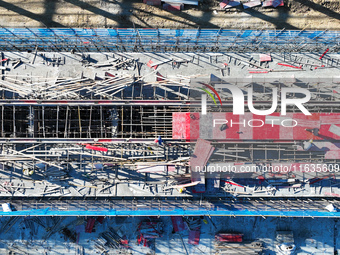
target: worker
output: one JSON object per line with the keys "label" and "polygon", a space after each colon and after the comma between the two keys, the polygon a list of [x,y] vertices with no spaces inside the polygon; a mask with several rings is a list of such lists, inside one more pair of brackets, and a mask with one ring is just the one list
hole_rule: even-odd
{"label": "worker", "polygon": [[203,217],[205,216],[200,216],[200,217],[205,224],[208,224],[208,221]]}
{"label": "worker", "polygon": [[151,147],[150,146],[146,148],[152,153],[150,154],[154,154],[154,152],[153,152]]}
{"label": "worker", "polygon": [[313,140],[312,139],[308,141],[304,141],[303,143],[303,147],[305,151],[307,151],[312,148],[313,144]]}
{"label": "worker", "polygon": [[160,135],[158,138],[154,140],[155,143],[159,145],[162,145],[163,143],[163,141]]}
{"label": "worker", "polygon": [[23,174],[27,176],[30,176],[34,174],[34,170],[32,168],[31,170],[27,169],[23,169]]}
{"label": "worker", "polygon": [[179,191],[177,192],[182,193],[186,190],[185,187],[182,187],[177,190]]}

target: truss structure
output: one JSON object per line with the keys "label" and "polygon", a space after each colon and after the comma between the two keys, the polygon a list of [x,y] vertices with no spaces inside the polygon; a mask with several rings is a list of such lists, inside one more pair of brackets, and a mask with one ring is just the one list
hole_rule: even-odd
{"label": "truss structure", "polygon": [[287,30],[237,30],[215,29],[91,29],[63,28],[58,29],[42,28],[2,28],[0,31],[0,50],[7,51],[33,51],[34,47],[40,51],[48,51],[59,52],[63,51],[96,52],[124,51],[133,52],[155,51],[160,52],[176,52],[180,51],[193,52],[287,52],[322,52],[325,47],[331,48],[336,52],[339,48],[340,37],[339,32],[333,31],[309,31],[303,30],[299,31]]}

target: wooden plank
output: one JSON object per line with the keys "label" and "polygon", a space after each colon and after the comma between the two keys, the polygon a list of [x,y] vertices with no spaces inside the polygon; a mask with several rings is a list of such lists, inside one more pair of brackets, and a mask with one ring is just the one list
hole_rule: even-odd
{"label": "wooden plank", "polygon": [[250,1],[246,3],[243,3],[244,10],[245,9],[246,9],[262,5],[262,2],[259,0],[252,0],[254,1]]}

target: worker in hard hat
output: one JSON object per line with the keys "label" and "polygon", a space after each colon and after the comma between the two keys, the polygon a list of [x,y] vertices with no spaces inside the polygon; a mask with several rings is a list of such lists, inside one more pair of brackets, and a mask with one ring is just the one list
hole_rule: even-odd
{"label": "worker in hard hat", "polygon": [[23,174],[27,176],[30,176],[34,174],[34,170],[32,169],[28,170],[30,169],[23,169]]}
{"label": "worker in hard hat", "polygon": [[163,143],[163,141],[160,135],[158,138],[153,141],[156,143],[156,144],[161,146]]}
{"label": "worker in hard hat", "polygon": [[304,141],[303,143],[303,147],[305,151],[307,151],[311,149],[313,145],[313,140],[312,139],[308,141]]}
{"label": "worker in hard hat", "polygon": [[185,188],[183,187],[179,188],[178,191],[179,193],[183,193],[184,190],[185,192]]}

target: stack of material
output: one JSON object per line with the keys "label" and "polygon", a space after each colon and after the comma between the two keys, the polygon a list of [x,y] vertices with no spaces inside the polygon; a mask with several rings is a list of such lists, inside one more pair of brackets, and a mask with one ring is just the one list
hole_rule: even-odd
{"label": "stack of material", "polygon": [[[135,67],[137,60],[133,59],[121,58],[117,58],[115,59],[100,63],[92,64],[90,65],[93,67],[99,68],[104,67],[108,67],[112,68],[113,66],[117,70],[122,68],[124,70],[133,70]],[[161,2],[160,0],[159,0],[154,0],[151,2],[159,2],[159,6]],[[146,1],[150,1],[152,0],[148,0]],[[157,4],[153,4],[151,5],[155,5]]]}
{"label": "stack of material", "polygon": [[228,0],[224,0],[220,3],[220,7],[223,9],[226,9],[234,7],[241,5],[241,2],[240,1]]}
{"label": "stack of material", "polygon": [[258,254],[262,254],[263,250],[263,243],[258,241],[252,241],[254,242],[248,241],[250,242],[235,243],[219,242],[215,242],[215,250],[217,254],[224,254],[243,255]]}
{"label": "stack of material", "polygon": [[261,0],[253,0],[246,3],[243,3],[243,8],[246,9],[258,6],[261,6],[262,4]]}
{"label": "stack of material", "polygon": [[188,243],[193,245],[197,245],[199,244],[200,236],[201,225],[201,221],[200,217],[187,217],[189,218],[185,218],[185,221],[189,230],[189,234]]}
{"label": "stack of material", "polygon": [[137,243],[138,241],[138,244],[144,243],[142,244],[147,247],[149,246],[148,241],[149,243],[148,239],[153,239],[161,237],[163,232],[163,222],[155,220],[152,221],[142,221],[138,226],[137,230],[139,233]]}
{"label": "stack of material", "polygon": [[228,2],[228,3],[224,8],[226,9],[234,7],[241,5],[241,2],[240,1],[236,1],[232,0]]}
{"label": "stack of material", "polygon": [[[62,230],[65,226],[62,225],[62,223],[65,219],[67,217],[51,217],[49,221],[47,222],[51,224],[45,224],[47,225],[51,225],[45,228],[46,233],[43,235],[42,239],[45,240],[46,240],[52,236],[50,235],[52,235]],[[48,218],[45,219],[48,220]],[[39,222],[38,220],[37,222]]]}
{"label": "stack of material", "polygon": [[223,0],[220,4],[220,8],[223,9],[228,5],[229,0]]}
{"label": "stack of material", "polygon": [[[265,0],[262,4],[261,0],[252,0],[250,1],[242,4],[244,9],[252,8],[258,6],[268,7],[272,7],[276,8],[277,7],[284,6],[284,1],[282,0]],[[226,9],[235,7],[241,5],[241,3],[240,1],[230,0],[223,0],[220,4],[221,9]]]}
{"label": "stack of material", "polygon": [[0,229],[0,233],[5,234],[11,229],[14,224],[18,221],[20,217],[18,216],[14,216],[16,217],[9,217],[7,221],[5,222],[7,223],[2,224],[1,228]]}
{"label": "stack of material", "polygon": [[263,7],[275,7],[275,8],[277,7],[284,6],[284,1],[282,0],[267,0],[263,2]]}
{"label": "stack of material", "polygon": [[77,239],[77,236],[75,231],[72,231],[65,227],[65,228],[62,229],[61,232],[64,236],[65,240],[69,239],[71,242],[75,243]]}
{"label": "stack of material", "polygon": [[108,248],[113,249],[127,249],[129,248],[128,244],[128,240],[123,239],[122,237],[118,235],[116,231],[111,227],[110,226],[109,230],[104,232],[100,234],[100,238],[95,241],[95,247],[100,251],[104,251],[108,249]]}
{"label": "stack of material", "polygon": [[[168,11],[179,11],[183,9],[185,4],[189,5],[193,5],[197,6],[198,4],[198,0],[168,0],[170,1],[166,1],[163,5],[163,9],[167,10]],[[161,5],[162,0],[143,0],[143,4],[144,3],[148,5],[158,6]],[[161,64],[166,63],[162,61],[158,63],[153,63],[153,61],[151,59],[147,64],[147,66],[156,70],[159,64]],[[168,62],[172,60],[167,61]]]}
{"label": "stack of material", "polygon": [[148,5],[158,6],[161,5],[161,0],[143,0],[143,4],[144,3]]}
{"label": "stack of material", "polygon": [[173,225],[174,232],[180,232],[186,230],[186,226],[183,220],[183,217],[181,216],[171,216],[171,220]]}
{"label": "stack of material", "polygon": [[271,55],[269,54],[261,54],[259,55],[260,61],[261,62],[268,62],[272,61]]}
{"label": "stack of material", "polygon": [[198,6],[198,0],[168,0],[165,2],[170,3],[173,5],[181,5],[179,4],[193,5]]}
{"label": "stack of material", "polygon": [[178,4],[166,3],[164,4],[163,5],[163,9],[167,10],[168,11],[179,11],[183,9],[184,7],[184,5],[182,4]]}
{"label": "stack of material", "polygon": [[243,234],[239,234],[225,233],[219,233],[215,235],[215,240],[218,242],[235,242],[239,243],[243,241]]}

